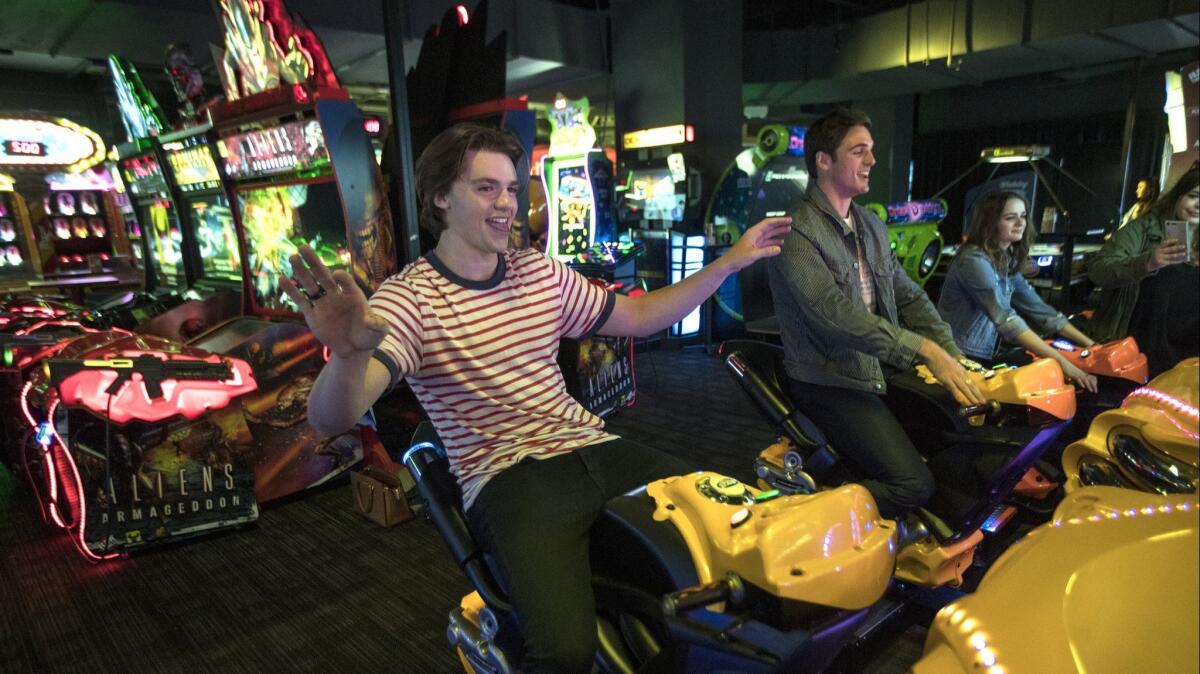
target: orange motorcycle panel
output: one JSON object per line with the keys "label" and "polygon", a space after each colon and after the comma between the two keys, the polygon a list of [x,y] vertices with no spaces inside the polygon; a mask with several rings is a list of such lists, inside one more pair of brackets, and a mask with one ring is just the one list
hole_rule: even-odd
{"label": "orange motorcycle panel", "polygon": [[961,585],[963,580],[962,574],[972,563],[975,549],[983,539],[983,531],[978,531],[950,545],[943,546],[931,535],[907,546],[900,551],[897,559],[896,576],[899,580],[927,587],[937,587],[944,586],[957,587]]}

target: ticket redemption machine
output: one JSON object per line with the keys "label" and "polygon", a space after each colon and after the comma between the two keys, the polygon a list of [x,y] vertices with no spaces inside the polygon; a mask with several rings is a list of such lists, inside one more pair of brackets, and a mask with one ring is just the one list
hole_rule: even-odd
{"label": "ticket redemption machine", "polygon": [[15,189],[15,180],[10,176],[0,173],[0,290],[4,289],[8,282],[32,279],[41,272],[41,262],[37,253],[27,205],[22,197]]}
{"label": "ticket redemption machine", "polygon": [[[700,172],[689,158],[687,147],[696,140],[692,125],[680,124],[630,132],[623,134],[615,187],[618,227],[631,227],[631,238],[642,242],[646,248],[638,275],[642,285],[651,290],[679,281],[704,267],[708,248],[704,230]],[[707,321],[704,317],[708,306],[703,305],[667,330],[672,339],[699,336]]]}
{"label": "ticket redemption machine", "polygon": [[[590,108],[588,98],[569,100],[560,94],[547,112],[551,127],[549,150],[541,159],[539,174],[544,191],[547,217],[546,251],[548,255],[568,264],[595,283],[607,286],[617,292],[628,292],[633,286],[634,255],[628,254],[633,245],[627,243],[624,251],[618,247],[613,205],[613,165],[603,149],[596,147],[596,134],[588,119]],[[632,338],[595,335],[584,339],[561,341],[558,360],[569,393],[589,411],[602,417],[611,415],[635,400]]]}
{"label": "ticket redemption machine", "polygon": [[571,101],[559,96],[548,111],[551,127],[549,151],[541,160],[540,173],[548,211],[547,254],[563,261],[570,261],[596,244],[614,241],[616,236],[613,208],[613,166],[603,150],[596,147],[596,134],[588,120],[589,104],[587,97]]}
{"label": "ticket redemption machine", "polygon": [[[28,213],[32,236],[27,258],[32,264],[31,271],[54,280],[34,279],[25,289],[40,293],[51,287],[81,287],[102,282],[120,282],[122,273],[129,270],[130,248],[122,217],[111,189],[80,177],[105,160],[105,145],[95,132],[65,119],[38,115],[0,116],[0,172],[16,175],[32,173],[50,177],[55,174],[80,180],[48,180],[40,199],[27,192],[23,201],[28,209],[15,205],[21,195],[9,195],[13,213]],[[14,217],[14,242],[25,233]]]}

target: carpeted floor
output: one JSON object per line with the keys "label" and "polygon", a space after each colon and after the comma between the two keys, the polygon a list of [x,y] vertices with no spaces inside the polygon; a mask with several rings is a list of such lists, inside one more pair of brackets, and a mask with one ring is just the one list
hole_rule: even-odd
{"label": "carpeted floor", "polygon": [[[469,589],[432,527],[419,519],[389,530],[378,528],[353,511],[349,486],[344,483],[263,510],[257,526],[93,566],[83,561],[62,533],[43,523],[23,483],[0,464],[0,672],[241,672],[348,671],[444,672],[461,671],[445,640],[446,614]],[[697,465],[750,481],[752,458],[773,438],[714,356],[688,350],[640,353],[637,360],[638,400],[609,420],[609,428],[620,435],[668,451]],[[920,656],[923,628],[897,628],[864,644],[838,664],[843,671],[902,672]]]}

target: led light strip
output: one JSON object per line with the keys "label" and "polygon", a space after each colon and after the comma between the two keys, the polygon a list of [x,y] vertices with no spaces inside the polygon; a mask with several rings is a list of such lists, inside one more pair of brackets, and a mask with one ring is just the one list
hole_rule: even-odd
{"label": "led light strip", "polygon": [[1184,401],[1165,393],[1149,387],[1142,387],[1131,392],[1127,397],[1126,402],[1134,398],[1146,398],[1162,403],[1179,412],[1194,419],[1200,419],[1200,409]]}

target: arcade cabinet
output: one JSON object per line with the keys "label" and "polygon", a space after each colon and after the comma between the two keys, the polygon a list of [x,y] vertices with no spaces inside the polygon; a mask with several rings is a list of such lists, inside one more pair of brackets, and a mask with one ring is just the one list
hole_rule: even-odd
{"label": "arcade cabinet", "polygon": [[563,261],[570,261],[596,244],[614,241],[616,237],[612,198],[613,190],[613,167],[603,150],[596,147],[596,134],[588,120],[589,104],[587,97],[569,101],[560,95],[548,111],[551,127],[549,151],[541,160],[540,174],[548,211],[546,254]]}
{"label": "arcade cabinet", "polygon": [[183,266],[191,271],[189,284],[183,294],[184,303],[159,315],[144,316],[137,331],[187,341],[211,327],[240,314],[242,308],[243,270],[231,203],[218,169],[216,153],[209,132],[212,125],[206,124],[161,135],[159,141],[167,175],[178,191]]}
{"label": "arcade cabinet", "polygon": [[[615,188],[618,227],[631,229],[630,240],[640,240],[646,247],[638,270],[639,286],[653,290],[678,281],[702,267],[709,256],[701,209],[701,174],[689,157],[688,147],[694,140],[694,129],[691,125],[679,124],[630,132],[623,135]],[[701,318],[705,310],[703,305],[668,330],[671,337],[686,337],[700,334],[707,322]]]}
{"label": "arcade cabinet", "polygon": [[22,281],[34,278],[41,272],[41,262],[37,253],[27,205],[21,195],[14,190],[15,181],[8,176],[0,175],[0,290],[4,289],[10,281]]}
{"label": "arcade cabinet", "polygon": [[892,202],[886,205],[871,202],[866,206],[874,211],[887,226],[891,249],[906,272],[922,288],[932,276],[941,258],[944,242],[938,226],[945,218],[948,211],[946,201],[939,199]]}
{"label": "arcade cabinet", "polygon": [[[396,270],[390,216],[378,167],[359,112],[337,80],[316,35],[292,18],[280,2],[263,2],[258,13],[237,0],[219,3],[226,32],[226,61],[222,64],[227,101],[210,106],[218,165],[231,196],[229,205],[238,237],[244,293],[242,314],[198,336],[190,346],[248,361],[260,388],[243,402],[251,433],[264,451],[255,467],[256,498],[263,502],[312,487],[344,471],[363,457],[364,438],[358,430],[322,440],[306,422],[308,394],[327,355],[279,286],[279,279],[292,274],[288,258],[302,243],[312,246],[330,268],[347,270],[369,294]],[[278,39],[262,50],[262,36]],[[294,60],[280,57],[289,50],[298,52]]]}
{"label": "arcade cabinet", "polygon": [[[809,181],[804,152],[804,128],[771,124],[760,129],[754,146],[742,151],[723,173],[708,206],[704,221],[711,223],[715,242],[719,249],[734,244],[746,229],[763,218],[788,215],[804,196]],[[733,331],[737,323],[742,323],[748,333],[778,334],[778,325],[764,266],[752,265],[726,280],[717,293],[717,332]]]}

